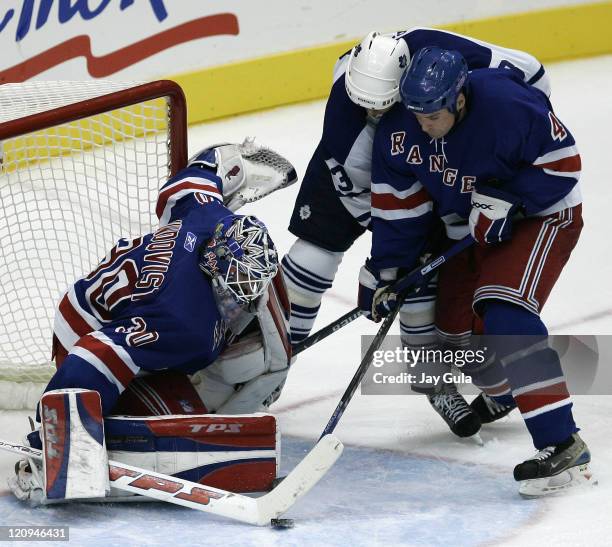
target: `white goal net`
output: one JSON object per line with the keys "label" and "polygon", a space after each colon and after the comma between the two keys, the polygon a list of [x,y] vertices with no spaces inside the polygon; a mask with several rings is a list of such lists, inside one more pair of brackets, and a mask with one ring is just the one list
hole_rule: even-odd
{"label": "white goal net", "polygon": [[71,283],[92,269],[120,237],[133,237],[151,230],[156,224],[154,209],[159,187],[186,162],[186,118],[184,98],[180,88],[172,82],[164,81],[142,84],[96,81],[92,82],[40,82],[0,85],[0,408],[31,408],[54,369],[50,360],[54,311],[60,297]]}

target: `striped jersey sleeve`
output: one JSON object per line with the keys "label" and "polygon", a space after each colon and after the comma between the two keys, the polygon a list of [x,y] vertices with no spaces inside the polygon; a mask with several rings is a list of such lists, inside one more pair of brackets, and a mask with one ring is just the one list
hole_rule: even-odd
{"label": "striped jersey sleeve", "polygon": [[541,214],[574,206],[582,201],[578,184],[581,172],[581,158],[574,139],[569,131],[551,110],[540,110],[532,120],[529,129],[529,133],[524,139],[519,160],[523,166],[517,172],[511,184],[513,192],[521,197],[527,215]]}
{"label": "striped jersey sleeve", "polygon": [[400,267],[412,268],[423,250],[427,236],[434,221],[433,202],[428,192],[416,178],[395,172],[385,159],[384,153],[375,141],[372,162],[372,203],[371,207],[372,225],[372,235],[371,264],[378,269]]}
{"label": "striped jersey sleeve", "polygon": [[185,215],[185,211],[195,204],[202,205],[214,202],[223,204],[222,185],[221,179],[212,171],[194,167],[187,167],[166,182],[160,190],[156,207],[156,213],[161,227]]}

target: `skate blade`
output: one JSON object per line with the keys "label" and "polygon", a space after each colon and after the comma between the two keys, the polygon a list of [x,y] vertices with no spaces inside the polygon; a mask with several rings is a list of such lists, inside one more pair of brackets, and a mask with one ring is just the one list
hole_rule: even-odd
{"label": "skate blade", "polygon": [[523,498],[530,499],[560,494],[569,490],[573,491],[584,490],[598,484],[587,464],[573,467],[558,474],[553,476],[539,479],[533,479],[520,482],[519,493]]}
{"label": "skate blade", "polygon": [[482,438],[478,432],[470,437],[469,438],[479,446],[484,446],[484,442]]}

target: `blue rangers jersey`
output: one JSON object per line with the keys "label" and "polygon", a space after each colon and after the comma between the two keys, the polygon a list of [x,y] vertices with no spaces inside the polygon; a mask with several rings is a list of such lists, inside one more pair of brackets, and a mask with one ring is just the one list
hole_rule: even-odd
{"label": "blue rangers jersey", "polygon": [[120,394],[140,370],[152,371],[171,369],[189,373],[206,367],[214,361],[226,345],[226,327],[217,309],[210,283],[198,267],[198,250],[201,244],[210,238],[218,221],[232,213],[223,205],[221,180],[213,172],[189,166],[161,188],[157,206],[160,227],[154,232],[130,241],[122,238],[91,273],[77,281],[67,292],[60,302],[54,325],[54,336],[69,353],[48,386],[47,390],[71,387],[85,387],[101,393],[104,413],[110,412]]}
{"label": "blue rangers jersey", "polygon": [[381,120],[375,136],[372,169],[372,264],[379,269],[399,266],[412,267],[418,257],[425,237],[435,218],[440,218],[447,224],[447,234],[456,240],[468,233],[467,221],[471,207],[471,192],[476,185],[501,184],[504,190],[520,198],[525,216],[544,216],[580,204],[581,198],[578,183],[581,164],[574,138],[554,113],[547,97],[538,90],[524,83],[520,75],[511,70],[485,69],[470,72],[467,82],[467,110],[464,118],[443,138],[433,139],[421,130],[414,114],[398,103]]}
{"label": "blue rangers jersey", "polygon": [[[368,226],[370,218],[371,151],[377,118],[368,115],[365,109],[352,102],[345,91],[345,73],[350,51],[339,59],[334,68],[334,81],[326,107],[322,137],[312,162],[316,162],[316,166],[311,164],[306,174],[315,177],[331,177],[338,197],[350,214],[363,226]],[[549,80],[541,63],[535,57],[523,52],[505,48],[449,32],[425,28],[414,28],[408,31],[396,33],[392,36],[406,41],[411,57],[420,49],[426,46],[436,46],[459,51],[466,60],[470,70],[491,67],[513,67],[520,72],[524,81],[550,95]]]}

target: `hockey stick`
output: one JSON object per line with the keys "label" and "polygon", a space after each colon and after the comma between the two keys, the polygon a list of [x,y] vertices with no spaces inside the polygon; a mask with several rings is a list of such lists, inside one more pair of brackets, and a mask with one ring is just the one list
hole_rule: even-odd
{"label": "hockey stick", "polygon": [[362,315],[360,308],[356,307],[320,330],[293,346],[292,357],[307,349],[335,332],[341,328],[347,325]]}
{"label": "hockey stick", "polygon": [[[389,292],[399,292],[409,286],[413,285],[431,273],[449,259],[462,251],[471,245],[475,240],[469,235],[455,244],[447,251],[424,266],[415,269],[389,287]],[[292,355],[294,356],[302,352],[350,323],[362,315],[359,307],[356,307],[320,330],[294,345]]]}
{"label": "hockey stick", "polygon": [[380,348],[402,305],[403,301],[413,289],[414,285],[445,262],[474,243],[472,236],[467,236],[453,245],[448,251],[421,268],[412,272],[394,284],[390,290],[398,293],[396,304],[391,312],[387,315],[369,347],[352,379],[331,416],[321,435],[320,440],[333,432],[370,365],[375,352]]}
{"label": "hockey stick", "polygon": [[[129,492],[255,525],[264,526],[290,508],[298,499],[304,495],[322,478],[341,455],[343,448],[342,444],[334,435],[327,435],[319,441],[300,463],[270,492],[258,498],[253,498],[197,483],[180,478],[142,469],[115,461],[109,461],[109,478],[111,486]],[[42,451],[0,439],[0,448],[36,460],[42,460]]]}

